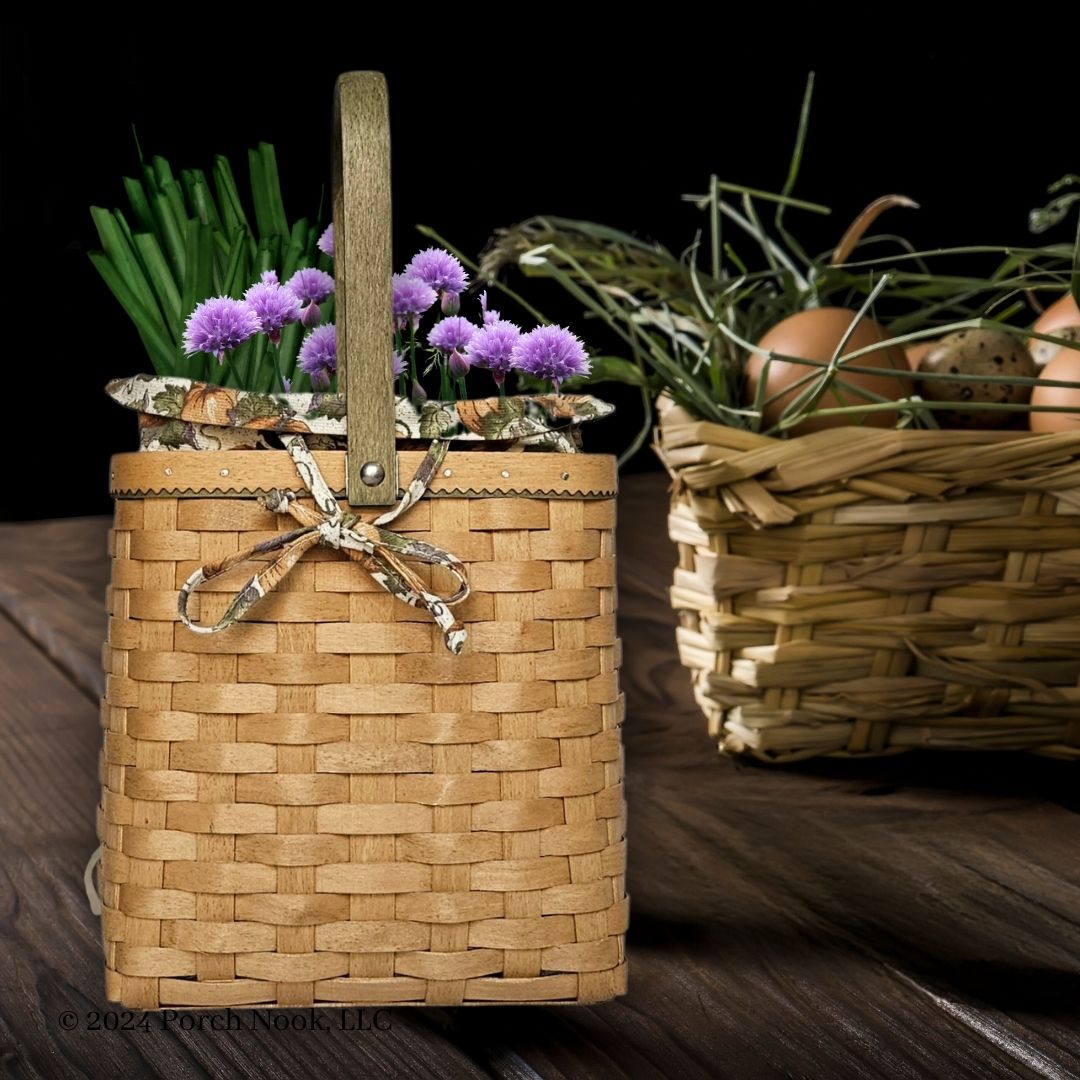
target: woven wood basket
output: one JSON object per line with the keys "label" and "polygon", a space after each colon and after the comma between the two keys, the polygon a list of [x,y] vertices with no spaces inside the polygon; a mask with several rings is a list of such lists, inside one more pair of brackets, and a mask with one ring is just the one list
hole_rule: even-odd
{"label": "woven wood basket", "polygon": [[893,431],[848,427],[781,440],[696,420],[668,401],[661,412],[657,450],[675,480],[668,528],[679,554],[671,597],[680,618],[678,644],[681,660],[693,674],[695,694],[722,749],[780,763],[820,755],[844,756],[893,753],[918,747],[1029,750],[1065,758],[1080,756],[1080,433],[1033,435],[1025,432]]}
{"label": "woven wood basket", "polygon": [[[394,523],[394,532],[446,547],[465,562],[473,591],[454,612],[470,633],[464,653],[451,656],[429,614],[387,593],[341,551],[314,547],[242,622],[212,637],[191,632],[177,619],[177,588],[202,564],[231,556],[296,524],[259,504],[259,493],[296,487],[296,468],[287,453],[262,451],[121,454],[112,461],[115,516],[99,827],[107,995],[131,1008],[600,1001],[625,990],[624,816],[613,545],[615,470],[612,458],[586,455],[451,451],[424,496]],[[344,341],[350,451],[313,454],[331,490],[366,508],[395,501],[398,472],[411,477],[424,454],[394,450],[385,339],[389,265],[386,88],[379,76],[357,73],[339,80],[343,156],[335,199],[340,341]],[[218,620],[247,574],[239,568],[209,582],[192,597],[192,613],[204,624]],[[383,483],[363,484],[359,467],[373,462],[387,473]],[[445,571],[437,566],[428,581],[435,592]]]}

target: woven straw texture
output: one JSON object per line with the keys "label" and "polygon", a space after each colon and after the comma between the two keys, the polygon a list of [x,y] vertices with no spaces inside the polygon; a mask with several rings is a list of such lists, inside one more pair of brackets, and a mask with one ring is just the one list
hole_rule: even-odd
{"label": "woven straw texture", "polygon": [[[429,616],[378,589],[359,565],[326,548],[313,549],[239,625],[212,637],[192,634],[176,619],[177,588],[195,568],[294,526],[246,496],[118,499],[115,516],[99,826],[108,997],[132,1008],[598,1001],[625,988],[624,822],[612,498],[575,498],[560,487],[561,455],[544,455],[554,497],[426,497],[395,522],[395,530],[445,546],[467,563],[473,592],[456,610],[471,635],[462,656],[450,656]],[[123,455],[114,462],[114,489],[136,488],[148,460],[193,458],[214,476],[231,454]],[[250,571],[235,570],[199,590],[192,610],[204,624],[217,619]],[[488,469],[540,455],[483,454]],[[344,454],[321,457],[340,476]],[[444,571],[423,568],[437,592]],[[260,453],[279,472],[284,454]]]}
{"label": "woven straw texture", "polygon": [[1034,436],[1024,432],[900,431],[840,428],[782,441],[696,420],[670,403],[661,415],[658,450],[675,479],[668,527],[679,553],[671,597],[680,617],[678,641],[682,663],[692,671],[696,696],[724,750],[782,762],[818,755],[883,754],[919,747],[974,749],[1025,749],[1067,758],[1080,756],[1080,433]]}

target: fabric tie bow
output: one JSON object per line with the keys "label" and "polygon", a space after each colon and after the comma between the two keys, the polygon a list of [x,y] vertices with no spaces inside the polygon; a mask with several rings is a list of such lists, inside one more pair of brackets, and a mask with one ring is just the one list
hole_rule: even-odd
{"label": "fabric tie bow", "polygon": [[[300,477],[316,503],[314,509],[299,503],[294,493],[274,490],[260,500],[271,512],[291,515],[302,526],[257,544],[248,549],[197,569],[180,588],[177,613],[185,626],[194,632],[204,634],[220,632],[240,620],[257,602],[273,590],[307,551],[320,544],[344,552],[366,569],[374,581],[392,595],[414,607],[425,607],[442,631],[447,649],[459,654],[468,634],[449,608],[469,596],[469,585],[462,561],[435,546],[381,528],[420,500],[446,453],[447,443],[435,440],[397,506],[369,524],[353,512],[344,512],[318,469],[310,451],[299,436],[291,436],[284,442]],[[238,565],[275,552],[280,553],[240,589],[219,621],[210,627],[193,623],[187,612],[188,600],[198,587]],[[405,563],[405,559],[445,567],[458,581],[457,591],[446,600],[429,592],[420,577]]]}

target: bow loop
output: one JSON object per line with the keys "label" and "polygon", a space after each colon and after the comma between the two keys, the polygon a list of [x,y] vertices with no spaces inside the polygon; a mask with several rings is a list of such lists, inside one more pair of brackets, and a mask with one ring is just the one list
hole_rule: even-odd
{"label": "bow loop", "polygon": [[[344,514],[302,439],[294,435],[285,443],[300,477],[316,504],[314,508],[301,504],[294,493],[274,490],[260,500],[272,512],[291,515],[301,527],[264,541],[247,550],[197,569],[181,587],[178,599],[178,615],[187,629],[204,634],[219,632],[234,624],[277,585],[308,550],[317,545],[343,551],[361,565],[383,589],[412,606],[426,608],[442,631],[447,648],[459,654],[468,634],[449,609],[469,595],[469,585],[464,565],[455,556],[431,544],[382,528],[419,500],[446,453],[446,443],[435,441],[397,505],[372,523],[363,522],[355,513]],[[211,627],[194,624],[187,612],[189,598],[201,584],[261,555],[279,553],[239,590],[221,619]],[[431,593],[406,560],[444,567],[457,579],[455,594],[445,599]]]}

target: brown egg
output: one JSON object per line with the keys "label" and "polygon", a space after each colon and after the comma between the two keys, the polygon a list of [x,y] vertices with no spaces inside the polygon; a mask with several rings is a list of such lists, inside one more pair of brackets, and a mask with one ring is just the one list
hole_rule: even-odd
{"label": "brown egg", "polygon": [[[773,352],[826,364],[832,357],[848,328],[856,317],[856,311],[839,308],[819,308],[800,312],[786,318],[766,332],[758,343],[759,347]],[[908,395],[911,389],[910,379],[884,375],[879,376],[852,372],[839,376],[818,403],[818,409],[867,404],[867,400],[851,390],[855,386],[888,399],[898,399]],[[784,408],[812,383],[793,386],[815,369],[810,366],[772,359],[768,367],[765,396],[781,395],[764,407],[762,431],[777,423]],[[801,434],[833,427],[860,425],[894,427],[899,416],[895,411],[807,418],[794,429]],[[851,362],[862,367],[874,367],[906,372],[910,371],[902,349],[890,346],[863,355]],[[889,339],[889,335],[880,325],[864,317],[856,326],[845,346],[845,354]],[[755,352],[747,362],[747,402],[753,404],[765,365],[765,357]]]}
{"label": "brown egg", "polygon": [[1031,405],[1070,407],[1072,412],[1034,412],[1029,413],[1031,430],[1038,433],[1069,432],[1080,433],[1080,350],[1064,349],[1041,371],[1040,379],[1077,383],[1076,387],[1051,387],[1037,384],[1032,390]]}
{"label": "brown egg", "polygon": [[905,348],[904,352],[909,366],[912,371],[917,371],[921,361],[927,354],[940,343],[935,340],[917,342]]}
{"label": "brown egg", "polygon": [[[1030,355],[1018,338],[1003,330],[960,330],[946,336],[921,361],[919,371],[927,373],[947,373],[974,376],[990,375],[1033,378],[1039,373]],[[966,380],[924,380],[919,382],[919,393],[925,400],[944,402],[996,402],[1012,404],[1025,404],[1030,397],[1031,386]],[[991,429],[1007,426],[1016,414],[1006,411],[934,410],[941,427]]]}
{"label": "brown egg", "polygon": [[[1049,334],[1080,342],[1080,309],[1071,293],[1066,293],[1046,309],[1033,324],[1032,329],[1037,332]],[[1028,348],[1037,365],[1041,367],[1053,360],[1064,346],[1033,338],[1028,340]]]}

